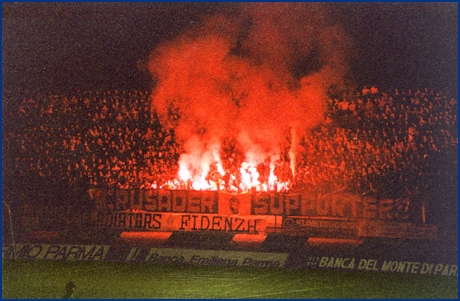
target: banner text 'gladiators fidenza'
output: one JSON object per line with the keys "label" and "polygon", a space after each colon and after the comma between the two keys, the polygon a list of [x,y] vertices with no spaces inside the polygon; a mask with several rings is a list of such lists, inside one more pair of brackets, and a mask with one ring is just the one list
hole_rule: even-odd
{"label": "banner text 'gladiators fidenza'", "polygon": [[380,199],[347,193],[317,194],[312,193],[290,194],[271,192],[254,192],[242,194],[229,194],[217,191],[163,190],[90,189],[90,195],[98,207],[94,217],[95,225],[99,227],[108,227],[134,231],[221,231],[239,233],[255,233],[264,232],[267,227],[300,228],[304,227],[317,228],[333,228],[340,229],[349,236],[352,231],[358,232],[358,220],[399,223],[408,221],[411,214],[409,199]]}

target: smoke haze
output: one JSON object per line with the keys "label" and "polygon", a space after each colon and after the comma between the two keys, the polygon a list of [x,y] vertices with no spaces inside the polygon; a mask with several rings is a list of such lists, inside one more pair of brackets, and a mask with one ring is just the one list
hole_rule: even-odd
{"label": "smoke haze", "polygon": [[342,30],[330,21],[326,5],[313,3],[239,3],[239,9],[227,15],[222,14],[209,17],[179,37],[156,48],[151,53],[148,68],[156,83],[152,96],[152,109],[157,112],[164,126],[174,127],[177,139],[183,144],[185,153],[181,157],[179,163],[185,166],[195,174],[205,173],[210,163],[220,160],[219,153],[225,139],[234,139],[243,150],[245,161],[254,166],[269,158],[276,159],[286,146],[288,134],[291,138],[291,164],[293,164],[299,138],[324,119],[326,93],[330,87],[342,85],[347,69],[347,58],[350,42]]}

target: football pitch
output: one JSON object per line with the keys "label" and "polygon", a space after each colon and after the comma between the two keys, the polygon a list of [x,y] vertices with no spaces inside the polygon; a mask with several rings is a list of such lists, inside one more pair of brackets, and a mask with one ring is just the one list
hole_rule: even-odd
{"label": "football pitch", "polygon": [[128,263],[93,262],[37,261],[18,261],[2,260],[2,298],[7,299],[63,298],[66,282],[73,281],[77,286],[77,294],[79,299],[139,299],[143,298],[156,299],[233,299],[237,298],[286,299],[305,299],[366,298],[378,299],[385,298],[433,298],[437,299],[446,298],[458,299],[458,278],[438,275],[414,275],[406,274],[294,269],[272,269],[241,267],[191,266],[181,265],[152,265]]}

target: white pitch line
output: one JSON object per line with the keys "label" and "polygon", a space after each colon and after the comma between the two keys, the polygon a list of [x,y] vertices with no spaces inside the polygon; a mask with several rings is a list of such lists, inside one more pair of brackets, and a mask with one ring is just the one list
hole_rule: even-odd
{"label": "white pitch line", "polygon": [[311,288],[292,290],[284,291],[268,293],[261,294],[242,297],[240,297],[244,299],[247,298],[253,298],[266,296],[273,295],[285,294],[288,293],[295,292],[312,291],[326,288],[330,289],[342,287],[351,287],[355,285],[343,285],[341,286],[335,286],[316,288]]}

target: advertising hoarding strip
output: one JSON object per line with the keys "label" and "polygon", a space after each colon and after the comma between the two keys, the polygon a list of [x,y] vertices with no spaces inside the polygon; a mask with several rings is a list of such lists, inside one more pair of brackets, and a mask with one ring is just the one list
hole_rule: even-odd
{"label": "advertising hoarding strip", "polygon": [[[16,244],[13,249],[13,244],[4,244],[2,247],[2,259],[37,260],[83,261],[106,261],[133,262],[149,264],[186,264],[198,266],[208,265],[211,266],[245,266],[265,268],[281,268],[285,267],[288,255],[288,253],[247,252],[242,252],[215,250],[205,250],[173,248],[119,247],[113,247],[106,245],[70,245],[48,244]],[[13,256],[16,252],[16,258]]]}
{"label": "advertising hoarding strip", "polygon": [[224,267],[241,266],[263,268],[296,268],[319,269],[329,269],[353,271],[380,272],[426,275],[438,275],[454,277],[458,277],[458,263],[411,261],[405,259],[401,260],[363,257],[357,256],[329,256],[326,251],[322,256],[299,256],[295,254],[270,252],[240,251],[206,250],[171,248],[157,248],[122,246],[95,245],[25,244],[16,244],[14,250],[12,244],[2,244],[2,260],[13,260],[16,252],[16,259],[23,260],[48,260],[71,261],[89,261],[126,262],[150,264],[175,264],[199,266],[213,266]]}

